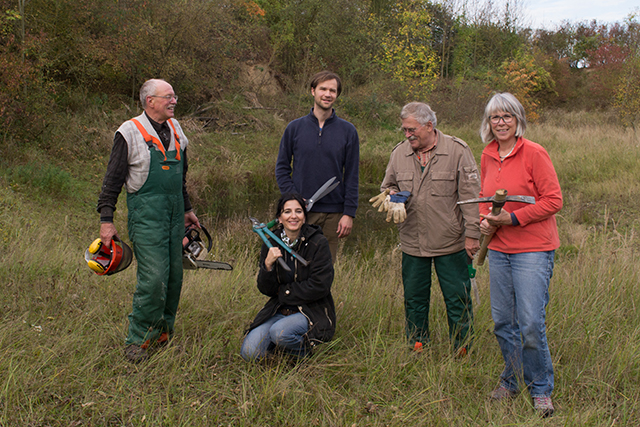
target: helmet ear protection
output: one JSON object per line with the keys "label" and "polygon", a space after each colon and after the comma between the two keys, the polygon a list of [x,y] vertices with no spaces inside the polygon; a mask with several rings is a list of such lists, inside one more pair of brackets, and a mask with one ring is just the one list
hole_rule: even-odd
{"label": "helmet ear protection", "polygon": [[85,259],[90,269],[99,275],[109,275],[117,273],[124,270],[130,265],[133,258],[131,248],[123,242],[115,235],[111,242],[111,247],[107,248],[102,242],[100,238],[94,240],[85,252]]}

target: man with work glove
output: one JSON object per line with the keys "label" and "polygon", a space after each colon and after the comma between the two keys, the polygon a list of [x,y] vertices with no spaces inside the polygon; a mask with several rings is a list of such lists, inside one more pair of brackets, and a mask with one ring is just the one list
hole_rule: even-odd
{"label": "man with work glove", "polygon": [[389,188],[368,201],[372,202],[374,208],[378,207],[378,211],[381,212],[386,211],[387,213],[386,221],[389,222],[393,219],[396,224],[404,222],[407,216],[405,206],[405,204],[411,194],[409,191],[404,191],[391,194]]}
{"label": "man with work glove", "polygon": [[447,310],[450,337],[458,354],[466,354],[472,335],[472,311],[471,288],[467,259],[474,256],[479,248],[479,213],[477,205],[456,205],[458,201],[477,197],[480,189],[480,178],[475,160],[467,144],[458,138],[446,135],[436,129],[436,115],[426,103],[413,102],[404,106],[401,112],[402,130],[406,138],[393,149],[381,187],[382,193],[370,200],[379,211],[386,211],[388,223],[393,218],[398,227],[402,253],[402,275],[404,288],[406,323],[406,333],[411,347],[418,350],[429,341],[428,316],[429,312],[432,262],[435,267]]}

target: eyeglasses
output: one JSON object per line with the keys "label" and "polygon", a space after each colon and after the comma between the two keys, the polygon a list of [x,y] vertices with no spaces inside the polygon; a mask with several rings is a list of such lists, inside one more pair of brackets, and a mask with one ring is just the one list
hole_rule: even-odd
{"label": "eyeglasses", "polygon": [[148,96],[154,97],[163,98],[168,100],[175,99],[176,103],[178,100],[178,96],[176,95],[167,95],[163,96],[155,95],[150,95]]}
{"label": "eyeglasses", "polygon": [[508,124],[512,122],[514,118],[514,116],[509,114],[505,114],[502,116],[497,116],[499,115],[491,116],[490,118],[490,122],[495,125],[499,124],[501,119],[505,124]]}
{"label": "eyeglasses", "polygon": [[420,125],[419,127],[413,128],[406,128],[402,127],[401,130],[404,134],[408,134],[407,133],[412,135],[420,128],[424,126],[425,125]]}

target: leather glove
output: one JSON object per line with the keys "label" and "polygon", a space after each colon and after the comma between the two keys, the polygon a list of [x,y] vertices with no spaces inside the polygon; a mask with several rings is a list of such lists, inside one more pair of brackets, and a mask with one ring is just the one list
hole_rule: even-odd
{"label": "leather glove", "polygon": [[403,191],[390,196],[388,211],[386,221],[390,222],[392,218],[395,224],[404,222],[406,218],[406,211],[405,204],[411,194],[409,191]]}
{"label": "leather glove", "polygon": [[406,211],[404,203],[398,203],[390,202],[386,220],[388,222],[390,222],[392,218],[395,224],[404,222],[406,218]]}
{"label": "leather glove", "polygon": [[376,196],[371,198],[368,202],[372,203],[373,208],[379,208],[378,211],[381,212],[386,209],[384,208],[384,204],[385,200],[389,198],[389,195],[390,189],[386,189],[385,191]]}

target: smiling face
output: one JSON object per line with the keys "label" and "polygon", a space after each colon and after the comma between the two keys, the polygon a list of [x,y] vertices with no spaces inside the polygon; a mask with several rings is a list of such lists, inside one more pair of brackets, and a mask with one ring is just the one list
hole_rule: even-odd
{"label": "smiling face", "polygon": [[413,150],[418,151],[424,150],[432,147],[435,142],[435,136],[433,124],[429,122],[425,125],[421,125],[414,117],[410,116],[405,119],[402,119],[402,129],[406,138],[408,139]]}
{"label": "smiling face", "polygon": [[501,111],[497,111],[490,116],[490,123],[491,129],[498,143],[502,146],[509,146],[516,143],[517,118],[512,114]]}
{"label": "smiling face", "polygon": [[155,121],[159,123],[163,123],[170,118],[174,118],[174,111],[177,101],[175,97],[175,93],[171,85],[166,82],[162,81],[157,84],[155,93],[151,96],[147,96],[146,103],[147,104],[145,110],[149,116]]}
{"label": "smiling face", "polygon": [[316,87],[311,89],[311,93],[314,98],[314,108],[316,107],[323,110],[330,110],[337,98],[338,94],[338,83],[335,79],[331,79],[319,83]]}
{"label": "smiling face", "polygon": [[297,200],[288,200],[284,205],[282,212],[278,218],[279,222],[283,224],[285,231],[290,238],[295,237],[299,234],[301,228],[305,221],[305,217],[303,208]]}

